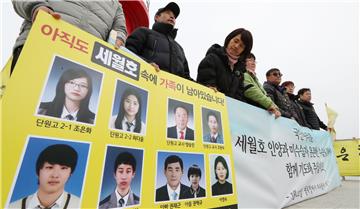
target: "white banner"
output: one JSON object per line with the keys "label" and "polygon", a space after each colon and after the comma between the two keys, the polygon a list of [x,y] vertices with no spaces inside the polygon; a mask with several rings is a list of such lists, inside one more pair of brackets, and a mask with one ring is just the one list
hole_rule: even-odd
{"label": "white banner", "polygon": [[333,150],[332,141],[330,136],[327,132],[311,130],[307,128],[299,126],[295,121],[289,119],[283,118],[276,119],[266,111],[232,99],[227,98],[229,118],[231,126],[232,143],[236,176],[239,208],[281,208],[325,193],[339,186],[340,184],[340,178]]}

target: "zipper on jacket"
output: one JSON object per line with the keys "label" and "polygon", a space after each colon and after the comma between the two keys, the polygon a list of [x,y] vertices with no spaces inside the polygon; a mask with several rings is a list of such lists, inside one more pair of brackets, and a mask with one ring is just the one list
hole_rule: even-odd
{"label": "zipper on jacket", "polygon": [[156,53],[157,40],[155,39],[154,41],[152,54],[151,57],[151,58],[155,58],[154,57]]}

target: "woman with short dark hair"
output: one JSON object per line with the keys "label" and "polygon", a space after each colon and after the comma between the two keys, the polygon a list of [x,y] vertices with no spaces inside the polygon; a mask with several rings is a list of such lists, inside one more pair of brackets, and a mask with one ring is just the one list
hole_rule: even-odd
{"label": "woman with short dark hair", "polygon": [[247,56],[251,51],[253,43],[253,39],[251,33],[247,30],[239,27],[226,36],[223,47],[218,44],[212,45],[208,50],[204,59],[199,63],[198,71],[197,82],[215,90],[223,93],[228,96],[238,100],[243,100],[244,88],[243,84],[244,76],[244,63]]}
{"label": "woman with short dark hair", "polygon": [[212,185],[212,195],[214,196],[219,195],[232,194],[233,192],[232,188],[232,184],[225,180],[229,178],[229,169],[225,159],[221,156],[217,156],[215,160],[214,167],[215,175],[215,179],[216,177],[217,181],[216,183]]}
{"label": "woman with short dark hair", "polygon": [[267,96],[267,93],[259,81],[256,74],[256,59],[255,54],[251,53],[246,57],[245,62],[245,67],[246,71],[244,74],[244,84],[245,88],[244,95],[246,99],[246,102],[252,105],[265,109],[271,113],[274,114],[275,118],[277,118],[281,116],[281,111],[280,113],[279,109],[269,96]]}
{"label": "woman with short dark hair", "polygon": [[190,196],[194,198],[205,197],[206,193],[205,189],[201,187],[199,183],[201,178],[201,174],[202,174],[200,167],[196,164],[194,164],[189,167],[187,176],[191,184],[189,187],[190,188],[189,193],[190,191]]}

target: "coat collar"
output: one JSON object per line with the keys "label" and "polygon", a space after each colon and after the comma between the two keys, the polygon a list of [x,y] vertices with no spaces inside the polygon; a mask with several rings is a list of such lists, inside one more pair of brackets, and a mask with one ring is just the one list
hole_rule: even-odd
{"label": "coat collar", "polygon": [[152,29],[158,32],[166,35],[170,35],[174,40],[176,36],[177,34],[177,30],[179,29],[174,28],[174,26],[170,24],[158,22],[155,22],[152,27]]}
{"label": "coat collar", "polygon": [[314,104],[310,102],[299,99],[300,103],[301,103],[307,106],[312,107]]}

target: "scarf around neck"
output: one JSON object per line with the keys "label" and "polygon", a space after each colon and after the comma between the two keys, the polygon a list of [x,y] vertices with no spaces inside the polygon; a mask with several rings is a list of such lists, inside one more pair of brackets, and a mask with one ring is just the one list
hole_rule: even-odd
{"label": "scarf around neck", "polygon": [[232,70],[233,70],[234,66],[238,61],[238,58],[239,60],[240,56],[231,55],[227,47],[226,49],[226,54],[229,60],[229,64]]}

